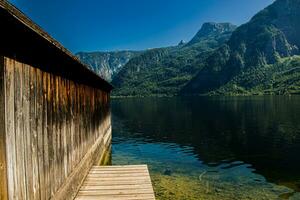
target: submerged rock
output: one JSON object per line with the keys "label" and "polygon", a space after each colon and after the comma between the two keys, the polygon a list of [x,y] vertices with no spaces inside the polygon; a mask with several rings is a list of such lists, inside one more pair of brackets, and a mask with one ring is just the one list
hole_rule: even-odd
{"label": "submerged rock", "polygon": [[163,174],[169,176],[173,175],[172,174],[172,173],[171,169],[165,169]]}

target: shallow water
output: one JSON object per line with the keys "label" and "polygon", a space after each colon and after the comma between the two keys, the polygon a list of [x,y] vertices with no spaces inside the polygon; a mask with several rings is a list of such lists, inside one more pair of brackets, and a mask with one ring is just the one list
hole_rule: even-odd
{"label": "shallow water", "polygon": [[300,97],[228,97],[224,98],[210,97],[120,99],[112,101],[113,138],[112,157],[112,164],[148,164],[157,198],[163,200],[226,199],[300,199]]}

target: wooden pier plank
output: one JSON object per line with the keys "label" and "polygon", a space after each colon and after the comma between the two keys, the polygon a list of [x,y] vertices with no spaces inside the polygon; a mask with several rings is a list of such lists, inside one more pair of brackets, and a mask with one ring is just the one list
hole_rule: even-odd
{"label": "wooden pier plank", "polygon": [[154,193],[150,177],[147,165],[132,165],[128,166],[93,166],[90,171],[80,189],[75,200],[113,200],[155,200]]}

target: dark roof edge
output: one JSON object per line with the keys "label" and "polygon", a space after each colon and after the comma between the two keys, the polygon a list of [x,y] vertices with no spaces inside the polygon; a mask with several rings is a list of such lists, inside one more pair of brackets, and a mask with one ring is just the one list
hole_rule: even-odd
{"label": "dark roof edge", "polygon": [[21,11],[16,7],[10,3],[6,0],[0,0],[0,7],[1,7],[6,10],[15,18],[20,22],[33,31],[49,42],[49,44],[53,45],[67,56],[69,57],[75,62],[85,68],[85,70],[88,70],[91,75],[97,76],[101,82],[103,82],[110,87],[109,90],[113,90],[113,86],[89,68],[88,67],[88,66],[83,63],[74,55],[67,49],[61,44],[53,38],[38,25],[29,18]]}

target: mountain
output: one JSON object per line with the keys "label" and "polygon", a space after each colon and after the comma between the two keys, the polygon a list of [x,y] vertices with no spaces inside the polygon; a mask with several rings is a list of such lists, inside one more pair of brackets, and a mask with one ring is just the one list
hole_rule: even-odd
{"label": "mountain", "polygon": [[232,33],[232,31],[236,29],[236,26],[232,24],[228,23],[221,23],[209,22],[203,24],[201,29],[199,31],[189,43],[189,45],[192,45],[200,42],[204,39],[202,38],[212,38],[210,39],[216,38],[219,40],[223,40],[223,42],[228,39],[229,35],[230,37]]}
{"label": "mountain", "polygon": [[299,55],[300,39],[300,0],[277,0],[272,4],[257,14],[247,23],[237,28],[232,34],[228,42],[227,42],[211,54],[203,63],[203,67],[193,79],[182,89],[181,94],[187,95],[200,94],[270,94],[299,93],[300,90],[299,57],[293,55]]}
{"label": "mountain", "polygon": [[142,52],[136,51],[117,51],[113,52],[89,52],[91,53],[84,52],[80,52],[75,55],[84,63],[106,80],[111,81],[113,76],[120,71],[121,68],[132,58],[140,54]]}
{"label": "mountain", "polygon": [[227,42],[236,27],[229,23],[205,23],[200,30],[190,42],[186,43],[182,41],[176,46],[173,46],[164,48],[150,49],[131,59],[120,71],[113,79],[112,84],[116,87],[112,95],[121,96],[149,96],[154,95],[158,96],[165,95],[177,95],[186,84],[202,69],[204,60],[210,56],[213,52],[216,49]]}

